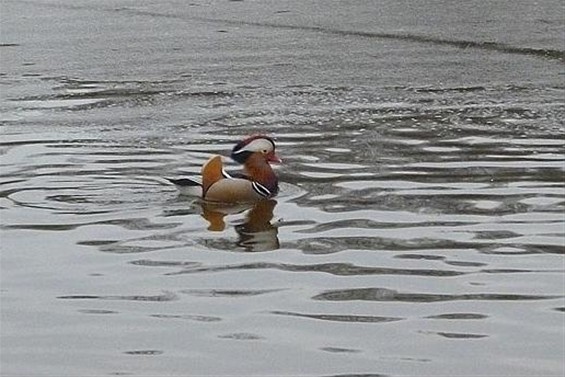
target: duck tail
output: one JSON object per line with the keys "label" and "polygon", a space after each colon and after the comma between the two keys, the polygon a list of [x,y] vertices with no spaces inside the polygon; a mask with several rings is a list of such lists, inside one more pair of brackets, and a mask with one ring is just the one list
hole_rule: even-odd
{"label": "duck tail", "polygon": [[223,166],[221,156],[217,155],[210,158],[203,166],[201,171],[202,177],[202,191],[204,196],[211,185],[212,185],[224,177],[223,172]]}
{"label": "duck tail", "polygon": [[196,181],[192,179],[186,178],[175,179],[171,178],[164,178],[175,185],[178,190],[180,195],[186,196],[199,197],[202,195],[202,188],[201,184]]}
{"label": "duck tail", "polygon": [[164,178],[168,181],[178,186],[184,187],[185,186],[201,186],[201,184],[194,180],[189,178],[181,178],[177,179],[169,178]]}

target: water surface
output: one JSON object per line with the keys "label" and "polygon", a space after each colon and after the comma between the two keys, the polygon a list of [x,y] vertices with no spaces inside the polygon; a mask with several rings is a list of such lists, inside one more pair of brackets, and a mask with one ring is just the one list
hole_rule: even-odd
{"label": "water surface", "polygon": [[[2,4],[1,69],[2,116],[0,216],[2,221],[2,373],[7,376],[146,375],[344,375],[554,376],[563,375],[564,327],[564,97],[561,5],[557,2],[472,2],[456,8],[439,0],[407,10],[404,2],[287,2],[221,1],[184,2],[82,1],[7,1]],[[211,153],[227,155],[234,143],[246,135],[261,132],[275,136],[283,164],[276,169],[283,184],[278,199],[251,207],[217,208],[180,196],[162,177],[197,174]]]}

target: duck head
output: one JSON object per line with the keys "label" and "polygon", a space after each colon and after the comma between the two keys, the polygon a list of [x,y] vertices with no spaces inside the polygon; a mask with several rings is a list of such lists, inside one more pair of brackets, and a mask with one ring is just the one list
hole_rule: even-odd
{"label": "duck head", "polygon": [[254,135],[243,140],[234,146],[231,153],[231,158],[235,161],[241,164],[246,164],[251,157],[252,156],[262,156],[268,163],[281,163],[282,161],[275,153],[275,143],[272,138],[264,135]]}

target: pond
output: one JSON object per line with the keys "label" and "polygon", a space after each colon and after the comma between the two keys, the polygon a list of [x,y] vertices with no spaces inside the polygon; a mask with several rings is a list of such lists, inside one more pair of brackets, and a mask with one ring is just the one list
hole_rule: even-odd
{"label": "pond", "polygon": [[[488,375],[559,376],[563,374],[564,330],[565,161],[562,26],[557,0],[534,6],[526,2],[502,1],[457,6],[437,0],[418,5],[411,2],[297,2],[213,1],[192,2],[76,1],[7,1],[2,4],[1,69],[2,101],[1,168],[1,364],[5,376],[182,375],[251,376],[278,375],[315,376]],[[238,166],[227,157],[235,142],[258,132],[274,137],[283,162],[275,168],[281,182],[281,193],[273,200],[245,206],[213,207],[178,193],[166,177],[198,176],[203,162],[218,153],[230,169]]]}

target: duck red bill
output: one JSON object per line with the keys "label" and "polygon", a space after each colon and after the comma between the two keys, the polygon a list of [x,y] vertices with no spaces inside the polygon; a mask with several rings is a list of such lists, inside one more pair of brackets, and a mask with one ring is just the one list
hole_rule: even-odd
{"label": "duck red bill", "polygon": [[280,159],[277,155],[273,153],[269,153],[267,156],[267,160],[270,162],[277,163],[282,163],[282,159]]}

